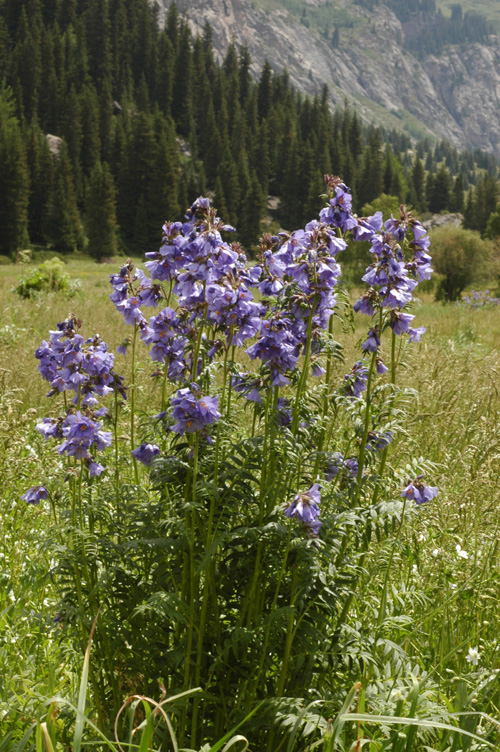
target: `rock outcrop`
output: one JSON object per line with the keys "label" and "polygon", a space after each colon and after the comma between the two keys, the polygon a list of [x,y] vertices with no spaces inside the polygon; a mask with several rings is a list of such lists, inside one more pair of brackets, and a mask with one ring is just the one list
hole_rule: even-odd
{"label": "rock outcrop", "polygon": [[[449,45],[441,55],[418,60],[404,46],[405,29],[395,14],[383,4],[372,10],[353,4],[351,0],[336,0],[336,4],[355,16],[354,28],[342,27],[337,49],[318,32],[313,32],[283,6],[267,12],[250,0],[177,0],[178,10],[186,15],[194,33],[202,33],[205,22],[211,23],[215,49],[221,59],[231,41],[248,47],[252,58],[252,73],[257,77],[266,58],[279,73],[286,68],[294,85],[304,92],[316,94],[327,84],[334,104],[342,104],[346,98],[366,121],[404,130],[414,137],[428,136],[447,139],[459,148],[477,147],[500,155],[500,38],[491,34],[486,44]],[[318,7],[332,0],[307,0],[307,5]],[[162,19],[171,0],[160,0]]]}

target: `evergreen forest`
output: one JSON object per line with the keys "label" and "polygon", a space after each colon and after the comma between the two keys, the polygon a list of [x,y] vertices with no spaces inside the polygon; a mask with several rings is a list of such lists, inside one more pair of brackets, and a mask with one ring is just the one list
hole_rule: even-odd
{"label": "evergreen forest", "polygon": [[[238,227],[237,239],[251,250],[264,229],[297,228],[321,208],[325,173],[339,174],[352,189],[357,213],[384,193],[410,205],[420,212],[465,211],[465,225],[484,234],[497,202],[498,168],[494,157],[477,151],[461,153],[448,143],[414,142],[404,132],[386,132],[362,122],[355,111],[347,106],[332,111],[328,88],[312,99],[293,89],[286,71],[275,71],[264,61],[258,80],[252,80],[249,50],[231,45],[219,65],[208,24],[201,37],[194,37],[174,3],[170,6],[163,30],[158,24],[158,7],[147,0],[0,0],[0,212],[2,227],[0,255],[11,256],[30,245],[66,253],[82,251],[97,259],[120,253],[139,254],[159,246],[164,219],[182,216],[187,206],[201,193],[210,193],[224,220]],[[476,29],[469,16],[456,13],[444,21],[451,28]],[[394,0],[396,12],[406,11]]]}

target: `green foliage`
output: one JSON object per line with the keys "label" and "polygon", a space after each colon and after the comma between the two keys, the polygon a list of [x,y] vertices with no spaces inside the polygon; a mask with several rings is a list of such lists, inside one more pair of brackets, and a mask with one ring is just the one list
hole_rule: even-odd
{"label": "green foliage", "polygon": [[19,123],[14,114],[14,102],[10,91],[2,83],[0,91],[0,222],[2,229],[0,236],[0,252],[7,255],[13,255],[28,244],[28,212],[29,190],[29,176]]}
{"label": "green foliage", "polygon": [[[419,317],[428,328],[426,348],[402,353],[401,387],[411,382],[420,393],[407,395],[408,428],[394,449],[399,458],[422,452],[440,467],[440,494],[433,507],[405,519],[393,557],[381,524],[380,543],[374,529],[342,642],[339,665],[330,682],[335,689],[329,702],[308,707],[315,694],[300,702],[290,694],[279,713],[285,729],[295,736],[293,752],[300,752],[323,738],[326,750],[352,749],[360,735],[364,749],[400,752],[409,742],[397,734],[409,732],[390,718],[410,716],[429,723],[429,727],[419,726],[409,748],[413,752],[429,748],[445,752],[468,748],[459,728],[477,734],[484,742],[473,741],[472,750],[487,752],[487,741],[498,747],[497,709],[499,701],[497,665],[498,562],[497,531],[499,445],[495,437],[500,418],[500,402],[492,386],[500,367],[497,338],[499,309],[473,311],[434,304],[425,295]],[[55,527],[48,509],[23,507],[18,496],[43,474],[57,477],[59,457],[32,429],[34,407],[39,416],[46,413],[44,384],[33,378],[33,351],[45,331],[67,314],[67,301],[55,298],[50,309],[8,292],[17,271],[13,266],[2,271],[0,289],[8,310],[15,316],[21,337],[0,339],[0,363],[27,363],[21,370],[0,376],[0,408],[3,415],[0,434],[0,473],[3,478],[0,521],[2,540],[0,610],[0,673],[7,679],[0,684],[3,747],[15,751],[27,733],[27,745],[34,744],[36,723],[46,723],[54,745],[72,747],[76,713],[62,699],[70,700],[76,709],[83,655],[89,632],[72,641],[67,621],[52,623],[59,610],[53,578],[45,576],[57,551],[49,545],[40,552],[39,542],[54,535]],[[129,577],[139,590],[150,585],[136,571],[139,550],[150,552],[152,546],[170,545],[162,531],[168,512],[160,503],[147,512],[145,495],[133,491],[115,504],[112,487],[97,506],[94,485],[91,500],[100,517],[121,523],[116,535],[125,535],[125,525],[120,522],[130,505],[143,506],[150,522],[144,529],[142,549],[137,546],[143,521],[137,510],[135,532],[116,579],[117,597],[130,598]],[[118,344],[124,336],[108,313],[108,303],[102,287],[102,271],[95,264],[71,261],[66,268],[84,278],[86,296],[79,302],[90,328],[97,328],[107,340]],[[141,687],[140,673],[163,648],[159,639],[143,664],[135,660],[135,642],[128,641],[114,666],[125,697]],[[149,411],[160,395],[151,386],[145,360],[139,355],[138,404]],[[120,737],[124,749],[138,741],[147,723],[144,709],[138,706],[135,725],[145,725],[129,737],[134,727],[127,710]],[[267,715],[263,708],[240,731],[251,741],[250,749],[266,749],[253,741],[253,724],[262,726]],[[153,749],[169,749],[165,727],[159,717]],[[88,683],[86,719],[97,724],[93,690]],[[83,739],[97,747],[101,740],[86,720]],[[67,512],[64,482],[56,499],[57,514]],[[477,667],[465,661],[469,649],[478,646],[481,656]],[[380,598],[386,588],[386,619],[377,627]],[[386,717],[383,722],[348,718],[358,712]],[[174,723],[182,710],[182,699],[170,706]],[[136,666],[138,673],[125,683],[126,666]],[[245,413],[234,430],[251,429]],[[419,683],[417,707],[413,711],[414,685],[413,675]],[[433,722],[451,725],[456,733],[432,727]],[[123,468],[127,463],[124,437],[119,459]],[[358,681],[363,683],[364,695],[349,691]],[[153,438],[149,425],[144,424],[142,438]],[[468,553],[468,559],[457,556],[457,543]],[[200,700],[201,715],[206,702],[213,702],[211,696]],[[232,561],[237,561],[241,551],[235,548]],[[345,356],[352,359],[356,351],[349,348]],[[159,698],[157,684],[149,696]],[[151,561],[165,562],[156,552]],[[57,708],[48,701],[57,696]]]}
{"label": "green foliage", "polygon": [[87,190],[86,203],[85,228],[87,236],[87,251],[89,255],[98,260],[103,257],[111,258],[116,255],[118,246],[117,233],[116,212],[115,191],[112,176],[108,165],[98,163],[92,172]]}
{"label": "green foliage", "polygon": [[391,215],[395,216],[399,216],[401,202],[397,196],[383,193],[370,203],[363,206],[361,213],[362,216],[368,216],[372,215],[376,212],[381,211],[383,216],[384,221],[390,218]]}
{"label": "green foliage", "polygon": [[14,289],[17,294],[24,298],[28,298],[33,297],[42,292],[53,292],[73,296],[79,287],[77,280],[72,280],[69,274],[64,271],[65,266],[63,261],[56,257],[49,260],[45,261],[41,265],[30,270],[28,274],[21,279]]}
{"label": "green foliage", "polygon": [[495,212],[491,213],[488,220],[486,227],[485,233],[485,237],[489,239],[494,239],[500,237],[500,204],[497,204]]}
{"label": "green foliage", "polygon": [[457,300],[464,289],[473,282],[480,281],[489,276],[493,270],[494,251],[492,245],[486,241],[482,240],[478,233],[460,228],[452,227],[436,228],[431,234],[433,251],[433,266],[436,272],[443,276],[437,293],[439,298],[449,301]]}

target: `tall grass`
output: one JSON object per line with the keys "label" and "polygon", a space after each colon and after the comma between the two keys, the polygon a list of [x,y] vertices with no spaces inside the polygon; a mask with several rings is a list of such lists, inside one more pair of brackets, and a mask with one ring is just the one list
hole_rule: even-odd
{"label": "tall grass", "polygon": [[[500,357],[497,336],[500,326],[500,310],[467,310],[423,300],[418,316],[429,330],[423,343],[401,353],[400,381],[416,390],[408,398],[407,430],[393,449],[400,468],[406,460],[408,478],[415,475],[414,457],[425,457],[437,466],[440,499],[417,516],[406,510],[406,523],[387,541],[374,520],[369,557],[363,560],[356,597],[352,599],[336,673],[328,683],[338,691],[332,698],[332,722],[324,726],[315,706],[297,705],[295,716],[288,708],[282,723],[297,725],[288,743],[289,751],[311,749],[388,749],[399,752],[429,748],[453,751],[493,748],[500,743],[495,718],[499,718],[499,639],[497,623],[500,569],[498,559],[500,437]],[[0,495],[0,676],[0,721],[6,730],[0,750],[57,749],[58,738],[74,744],[74,738],[63,736],[76,727],[82,742],[88,729],[83,703],[93,698],[81,690],[82,644],[59,639],[62,630],[56,614],[57,597],[50,573],[55,552],[38,545],[59,524],[51,506],[27,509],[19,497],[42,470],[55,478],[58,471],[49,448],[33,430],[34,420],[48,414],[43,402],[47,386],[36,377],[33,351],[55,322],[75,311],[90,331],[97,331],[115,348],[123,338],[123,326],[110,308],[104,267],[81,261],[67,265],[71,275],[82,280],[82,292],[70,300],[52,294],[23,302],[11,290],[21,270],[3,266],[0,284],[0,473],[3,480]],[[139,354],[136,371],[138,413],[162,397],[150,378],[143,353]],[[142,722],[141,739],[150,739],[146,730],[154,714],[138,701],[136,721],[128,719],[132,730]],[[46,701],[56,697],[69,699],[74,706],[60,702],[57,708]],[[130,377],[130,361],[122,359],[119,369]],[[130,738],[129,750],[147,746]],[[470,658],[475,648],[480,653],[477,665]]]}

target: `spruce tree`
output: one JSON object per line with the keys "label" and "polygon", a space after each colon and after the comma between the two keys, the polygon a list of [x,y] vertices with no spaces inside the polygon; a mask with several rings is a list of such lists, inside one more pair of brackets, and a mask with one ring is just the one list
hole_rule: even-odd
{"label": "spruce tree", "polygon": [[244,196],[240,213],[240,221],[239,230],[243,244],[248,248],[252,249],[256,247],[261,234],[261,222],[262,216],[266,203],[266,198],[261,188],[259,179],[255,170],[253,169],[246,193]]}
{"label": "spruce tree", "polygon": [[104,257],[112,257],[116,255],[118,246],[118,238],[116,218],[116,206],[114,182],[109,166],[105,163],[97,162],[91,174],[86,194],[85,207],[85,228],[87,239],[87,251],[89,255],[98,260]]}
{"label": "spruce tree", "polygon": [[54,163],[54,175],[46,210],[44,226],[44,235],[55,250],[67,253],[83,248],[83,233],[78,208],[70,161],[68,155],[67,150],[64,143]]}
{"label": "spruce tree", "polygon": [[0,248],[1,254],[12,254],[24,248],[29,241],[28,236],[29,176],[24,145],[18,120],[14,115],[14,105],[11,92],[3,85],[0,89]]}
{"label": "spruce tree", "polygon": [[420,211],[424,210],[425,196],[424,191],[425,175],[422,162],[418,155],[417,155],[413,164],[411,176],[416,199],[416,209]]}
{"label": "spruce tree", "polygon": [[258,85],[258,115],[260,120],[264,119],[268,115],[271,108],[272,100],[272,69],[268,60],[266,60],[262,70]]}
{"label": "spruce tree", "polygon": [[450,199],[450,210],[453,212],[463,213],[464,209],[464,190],[463,177],[461,173],[459,173],[454,180],[452,193]]}

